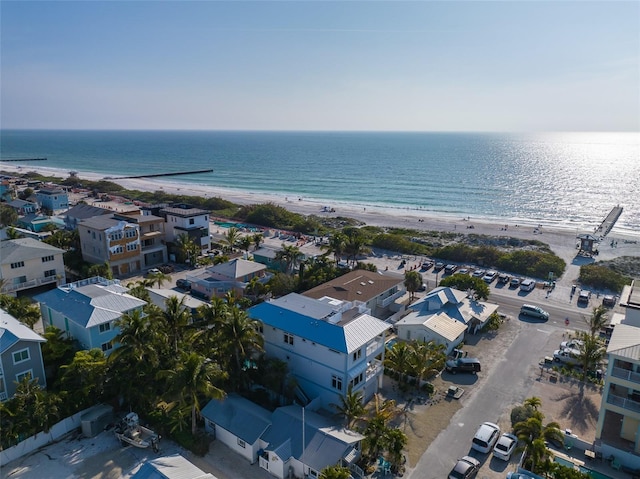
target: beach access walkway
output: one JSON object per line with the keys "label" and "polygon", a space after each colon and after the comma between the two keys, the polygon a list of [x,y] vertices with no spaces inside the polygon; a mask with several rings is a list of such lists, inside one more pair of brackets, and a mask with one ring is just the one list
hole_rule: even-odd
{"label": "beach access walkway", "polygon": [[595,232],[600,234],[603,239],[612,229],[622,213],[623,209],[620,205],[613,207],[612,209],[602,222],[599,227],[597,227]]}

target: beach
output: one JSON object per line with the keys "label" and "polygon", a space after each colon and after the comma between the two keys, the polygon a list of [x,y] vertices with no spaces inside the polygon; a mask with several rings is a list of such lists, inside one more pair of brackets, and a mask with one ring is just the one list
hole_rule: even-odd
{"label": "beach", "polygon": [[[600,224],[590,225],[590,231],[557,224],[541,224],[533,220],[520,220],[516,223],[506,223],[499,219],[438,215],[419,209],[400,209],[365,206],[337,202],[328,204],[301,197],[295,197],[272,194],[255,193],[233,189],[154,179],[137,178],[111,180],[127,189],[145,191],[162,191],[169,194],[198,196],[211,198],[219,197],[239,205],[271,203],[281,206],[294,213],[324,217],[346,217],[355,219],[371,226],[403,228],[424,231],[433,231],[519,238],[544,242],[559,256],[567,262],[570,282],[575,280],[575,273],[572,267],[577,252],[576,248],[577,234],[592,233]],[[622,256],[640,256],[640,232],[617,231],[615,227],[601,244],[597,260],[607,260]],[[30,170],[46,176],[56,176],[62,179],[68,177],[68,172],[58,169],[38,166],[21,167],[2,163],[0,169],[20,175]],[[102,175],[79,171],[76,175],[81,179],[96,181],[105,180]],[[612,240],[618,241],[616,247],[608,246]],[[102,205],[97,201],[96,206]]]}

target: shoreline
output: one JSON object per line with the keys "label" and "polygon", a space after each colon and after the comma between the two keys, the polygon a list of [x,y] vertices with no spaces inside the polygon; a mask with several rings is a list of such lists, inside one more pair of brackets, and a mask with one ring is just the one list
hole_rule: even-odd
{"label": "shoreline", "polygon": [[[359,205],[336,201],[328,204],[319,200],[236,190],[212,186],[144,178],[117,180],[117,183],[127,189],[151,192],[161,190],[168,194],[209,197],[219,197],[239,205],[261,204],[270,202],[297,214],[333,217],[350,217],[371,226],[411,229],[421,231],[435,231],[466,235],[470,234],[509,237],[531,240],[538,240],[549,245],[552,250],[570,264],[575,257],[576,251],[576,234],[593,233],[594,225],[589,229],[577,225],[545,223],[532,219],[522,219],[488,218],[438,214],[427,210]],[[596,260],[604,260],[622,256],[640,256],[640,231],[621,231],[615,227],[600,245],[600,253]],[[0,164],[0,169],[18,174],[34,171],[47,176],[67,177],[69,173],[62,169],[43,167],[25,168],[25,166]],[[77,171],[78,178],[96,181],[105,179],[101,174]],[[614,239],[619,240],[618,247],[609,247],[609,242]],[[324,206],[329,207],[329,211],[323,211]]]}

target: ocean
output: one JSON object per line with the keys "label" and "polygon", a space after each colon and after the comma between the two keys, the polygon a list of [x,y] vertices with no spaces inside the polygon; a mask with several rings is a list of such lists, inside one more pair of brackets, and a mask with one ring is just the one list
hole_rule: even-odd
{"label": "ocean", "polygon": [[422,210],[429,214],[463,217],[469,216],[507,222],[530,221],[585,230],[598,225],[613,206],[620,205],[625,209],[614,231],[640,232],[640,134],[619,132],[542,133],[538,134],[383,132],[266,132],[242,131],[109,131],[1,130],[0,135],[0,159],[47,157],[47,162],[9,163],[13,166],[59,168],[66,174],[70,171],[90,172],[112,177],[192,170],[213,169],[213,173],[170,177],[166,181],[208,185],[251,192],[303,198],[330,205],[342,203],[401,210]]}

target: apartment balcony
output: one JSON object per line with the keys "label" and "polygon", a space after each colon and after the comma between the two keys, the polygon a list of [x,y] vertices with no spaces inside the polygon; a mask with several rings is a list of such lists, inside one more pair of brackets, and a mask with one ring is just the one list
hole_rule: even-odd
{"label": "apartment balcony", "polygon": [[366,381],[381,374],[382,374],[383,369],[383,365],[381,361],[375,360],[369,363],[366,370]]}
{"label": "apartment balcony", "polygon": [[384,344],[382,340],[382,339],[375,341],[367,345],[366,352],[366,357],[376,356],[376,355],[380,354],[383,350]]}
{"label": "apartment balcony", "polygon": [[611,376],[628,381],[633,383],[640,384],[640,373],[635,372],[631,370],[617,367],[613,367],[611,374]]}
{"label": "apartment balcony", "polygon": [[13,284],[9,283],[5,284],[2,288],[2,293],[10,293],[32,288],[47,284],[54,283],[57,281],[57,276],[50,276],[48,277],[38,278],[27,281],[21,283]]}
{"label": "apartment balcony", "polygon": [[633,412],[640,413],[640,402],[635,401],[628,398],[616,395],[609,392],[607,399],[607,403]]}
{"label": "apartment balcony", "polygon": [[391,304],[397,299],[401,297],[405,294],[405,291],[399,291],[385,298],[378,298],[376,302],[377,305],[383,308],[387,307]]}

